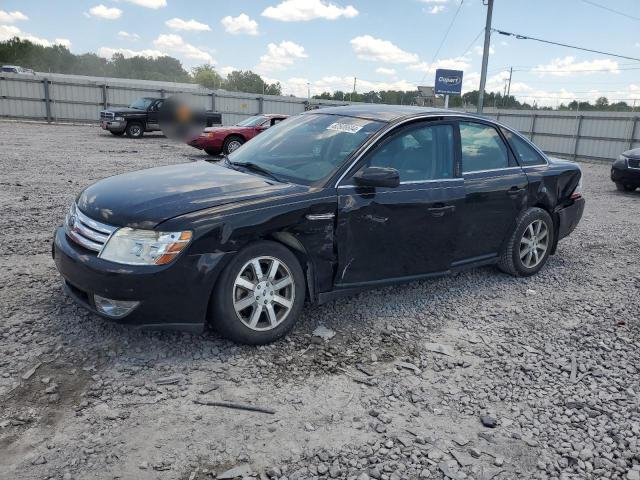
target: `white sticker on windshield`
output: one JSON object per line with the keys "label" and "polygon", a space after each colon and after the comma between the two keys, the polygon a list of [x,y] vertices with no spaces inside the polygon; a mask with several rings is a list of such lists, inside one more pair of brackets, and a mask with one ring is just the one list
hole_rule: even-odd
{"label": "white sticker on windshield", "polygon": [[327,127],[328,130],[332,130],[354,134],[361,130],[363,127],[361,126],[335,122],[337,123],[333,123]]}

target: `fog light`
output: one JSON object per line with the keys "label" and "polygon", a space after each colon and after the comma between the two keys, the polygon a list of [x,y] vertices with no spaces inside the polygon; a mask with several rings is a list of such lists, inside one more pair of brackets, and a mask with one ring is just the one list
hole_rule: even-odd
{"label": "fog light", "polygon": [[140,301],[126,301],[114,300],[99,296],[100,295],[94,295],[94,302],[97,310],[101,313],[111,318],[119,319],[127,315],[139,305]]}

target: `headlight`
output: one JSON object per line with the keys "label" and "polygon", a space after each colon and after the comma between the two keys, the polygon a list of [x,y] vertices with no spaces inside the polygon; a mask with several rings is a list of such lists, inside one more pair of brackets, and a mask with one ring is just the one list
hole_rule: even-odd
{"label": "headlight", "polygon": [[169,263],[176,258],[179,253],[186,248],[192,238],[192,231],[174,232],[159,232],[151,230],[134,229],[126,227],[118,230],[111,236],[99,255],[99,258],[117,263],[132,265],[163,265]]}
{"label": "headlight", "polygon": [[124,121],[124,117],[118,116],[113,119],[116,121]]}
{"label": "headlight", "polygon": [[207,132],[205,133],[207,137],[215,137],[216,135],[216,133],[214,132]]}

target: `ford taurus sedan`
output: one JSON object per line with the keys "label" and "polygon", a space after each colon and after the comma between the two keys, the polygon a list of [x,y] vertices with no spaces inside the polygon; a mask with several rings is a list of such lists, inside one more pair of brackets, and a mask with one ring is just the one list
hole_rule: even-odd
{"label": "ford taurus sedan", "polygon": [[556,250],[559,241],[573,231],[582,216],[585,201],[581,193],[581,170],[575,163],[549,158],[519,133],[485,118],[451,111],[410,107],[369,105],[331,108],[307,112],[273,127],[217,164],[199,162],[162,167],[110,177],[85,188],[72,204],[62,226],[56,231],[52,253],[68,294],[85,307],[109,319],[135,326],[202,330],[207,323],[227,338],[250,344],[265,344],[285,335],[299,318],[305,301],[320,303],[369,288],[418,280],[491,263],[515,277],[536,274]]}

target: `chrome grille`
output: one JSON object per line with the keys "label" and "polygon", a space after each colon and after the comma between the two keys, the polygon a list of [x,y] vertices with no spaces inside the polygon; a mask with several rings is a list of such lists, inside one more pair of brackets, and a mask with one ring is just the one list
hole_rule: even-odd
{"label": "chrome grille", "polygon": [[101,110],[100,115],[101,120],[113,120],[115,116],[116,115],[112,112],[106,111],[102,111]]}
{"label": "chrome grille", "polygon": [[95,221],[84,214],[74,205],[65,220],[65,230],[67,235],[75,242],[83,247],[96,252],[100,252],[112,233],[118,228],[116,227]]}
{"label": "chrome grille", "polygon": [[628,167],[634,169],[640,169],[640,159],[636,158],[628,158]]}

